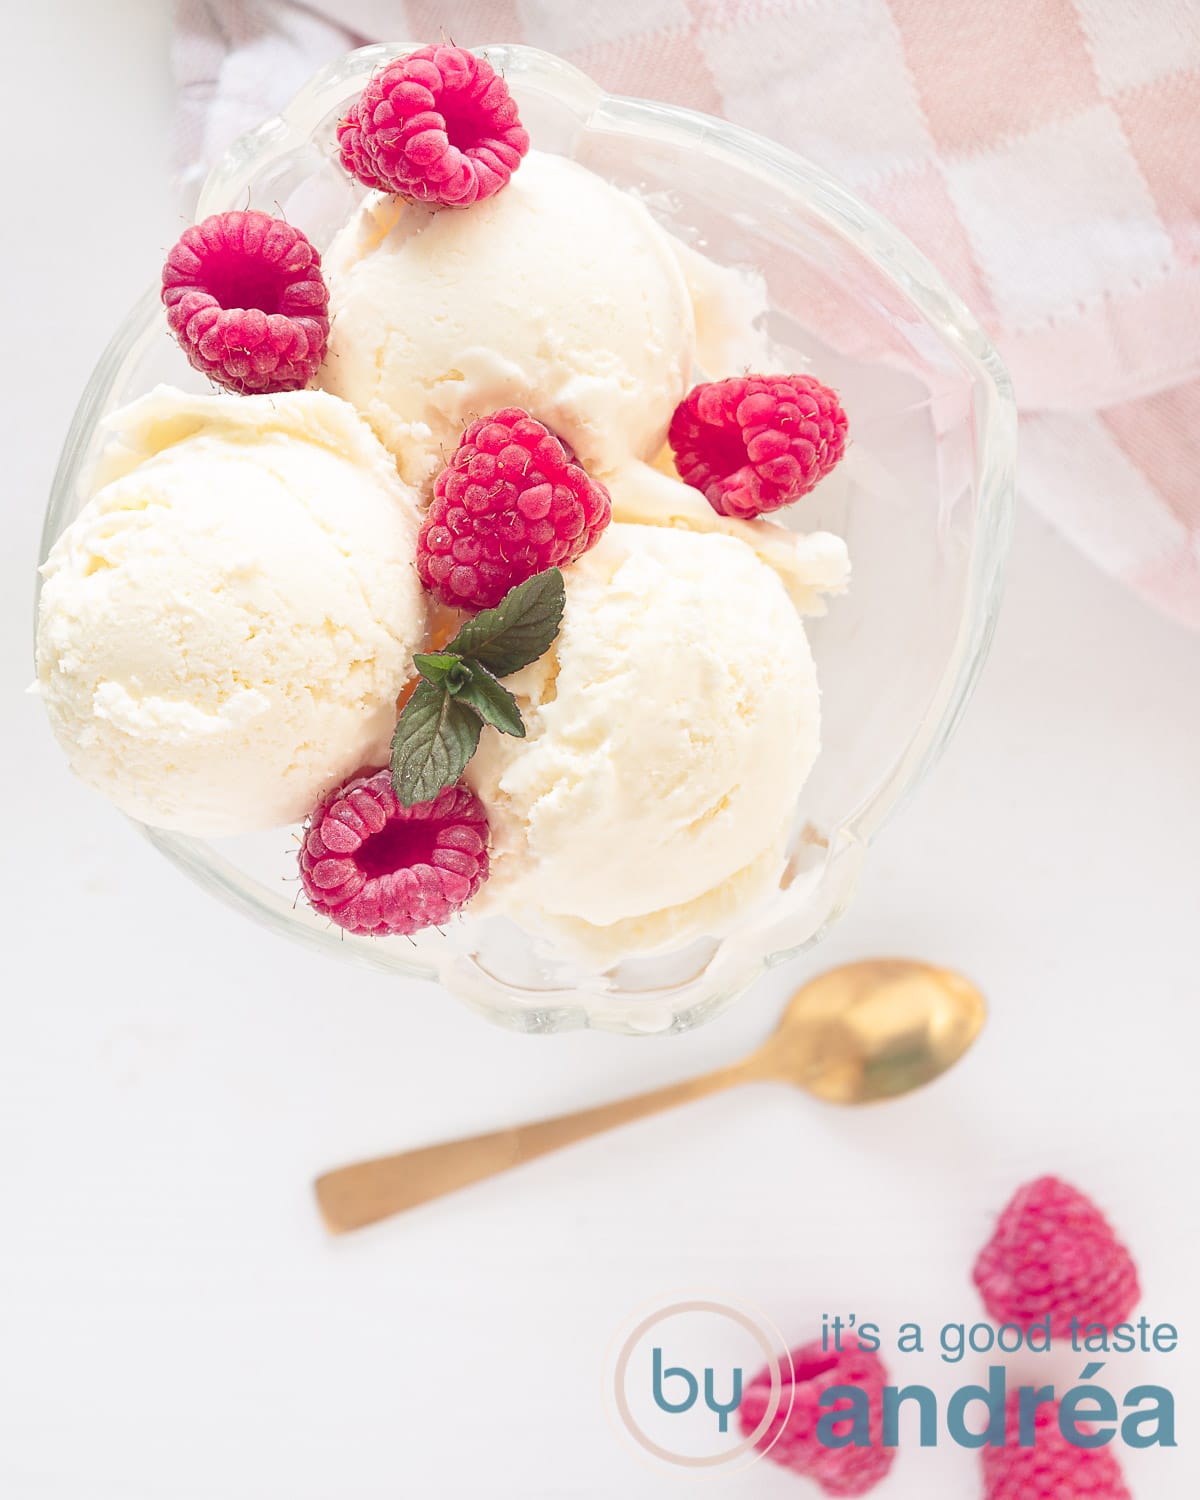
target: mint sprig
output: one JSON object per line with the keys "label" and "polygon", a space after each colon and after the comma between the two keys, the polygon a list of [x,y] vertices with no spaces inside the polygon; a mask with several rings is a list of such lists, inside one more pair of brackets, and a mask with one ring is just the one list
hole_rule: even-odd
{"label": "mint sprig", "polygon": [[422,679],[405,706],[392,741],[391,768],[393,788],[404,807],[432,800],[442,788],[457,781],[477,747],[483,721],[470,707],[461,703],[444,688]]}
{"label": "mint sprig", "polygon": [[498,681],[541,657],[557,636],[566,600],[562,572],[553,567],[511,590],[495,608],[482,611],[464,625],[454,640],[439,652],[415,654],[413,660],[421,678],[397,721],[391,749],[392,786],[404,807],[434,799],[442,788],[457,782],[478,745],[484,722],[516,738],[526,734],[515,697]]}
{"label": "mint sprig", "polygon": [[469,674],[468,679],[456,690],[451,688],[458,702],[467,704],[475,710],[485,722],[494,726],[503,733],[519,738],[525,737],[525,729],[516,699],[495,677],[477,662],[464,663]]}
{"label": "mint sprig", "polygon": [[540,657],[557,635],[565,603],[563,578],[559,569],[552,568],[534,576],[510,591],[495,608],[483,611],[467,622],[445,650],[474,660],[498,678],[512,674]]}

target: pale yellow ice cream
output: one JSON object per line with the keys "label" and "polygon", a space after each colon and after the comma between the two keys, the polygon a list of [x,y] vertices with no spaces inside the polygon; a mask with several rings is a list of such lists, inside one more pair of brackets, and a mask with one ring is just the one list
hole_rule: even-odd
{"label": "pale yellow ice cream", "polygon": [[323,257],[332,300],[329,351],[318,383],[355,404],[398,458],[405,478],[419,485],[447,461],[468,421],[507,405],[521,405],[571,443],[584,466],[601,475],[629,457],[651,458],[662,446],[673,410],[690,385],[696,331],[688,289],[670,240],[638,201],[568,159],[533,150],[502,193],[462,211],[431,208],[372,194]]}
{"label": "pale yellow ice cream", "polygon": [[811,617],[825,614],[825,597],[844,593],[848,585],[851,567],[844,539],[829,532],[795,533],[765,516],[749,520],[717,514],[701,492],[669,473],[669,454],[659,468],[634,460],[606,478],[616,521],[725,535],[739,539],[780,576],[798,612]]}
{"label": "pale yellow ice cream", "polygon": [[749,268],[724,266],[674,236],[667,236],[683,273],[693,310],[696,333],[697,378],[719,379],[752,371],[761,373],[772,368],[766,331],[768,304],[767,286],[762,273]]}
{"label": "pale yellow ice cream", "polygon": [[290,824],[305,817],[321,793],[364,764],[385,760],[399,691],[423,642],[426,608],[413,563],[416,505],[386,452],[350,406],[316,391],[270,396],[189,395],[162,387],[109,418],[108,444],[86,508],[57,542],[45,566],[38,627],[38,685],[55,732],[78,774],[134,818],[201,837]]}
{"label": "pale yellow ice cream", "polygon": [[738,537],[614,523],[594,549],[566,571],[567,605],[559,637],[546,656],[506,682],[521,702],[528,737],[519,741],[488,730],[467,773],[489,810],[494,842],[492,876],[477,905],[609,960],[723,929],[744,907],[777,888],[797,796],[819,749],[819,697],[815,669],[800,619],[779,577]]}

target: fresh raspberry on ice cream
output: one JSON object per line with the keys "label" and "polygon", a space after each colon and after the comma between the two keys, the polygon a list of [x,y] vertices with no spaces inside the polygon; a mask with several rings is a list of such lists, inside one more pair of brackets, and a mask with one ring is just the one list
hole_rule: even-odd
{"label": "fresh raspberry on ice cream", "polygon": [[256,210],[218,213],[187,229],[167,256],[162,273],[162,296],[170,327],[191,364],[215,382],[239,393],[272,393],[304,388],[324,357],[329,330],[328,291],[321,272],[319,254],[303,233],[285,222]]}
{"label": "fresh raspberry on ice cream", "polygon": [[386,185],[373,171],[365,150],[357,103],[350,108],[349,114],[338,122],[336,129],[340,160],[346,171],[364,185],[373,189],[387,191]]}
{"label": "fresh raspberry on ice cream", "polygon": [[[1008,1401],[1006,1443],[1004,1447],[986,1447],[981,1451],[984,1479],[984,1500],[1132,1500],[1115,1456],[1109,1447],[1087,1448],[1069,1443],[1060,1430],[1057,1402],[1038,1406],[1034,1422],[1032,1447],[1019,1446],[1019,1393],[1013,1392]],[[1081,1422],[1081,1430],[1092,1431]]]}
{"label": "fresh raspberry on ice cream", "polygon": [[441,603],[472,611],[494,607],[510,589],[550,567],[567,568],[595,543],[612,518],[609,491],[576,463],[569,447],[521,408],[510,407],[473,423],[466,431],[448,466],[441,471],[418,537],[417,566],[422,583]]}
{"label": "fresh raspberry on ice cream", "polygon": [[748,519],[794,502],[809,492],[842,459],[847,435],[847,418],[834,392],[808,375],[747,375],[696,385],[676,408],[668,434],[680,478],[703,492],[717,513]]}
{"label": "fresh raspberry on ice cream", "polygon": [[1140,1298],[1138,1274],[1130,1253],[1118,1239],[1099,1209],[1077,1189],[1049,1175],[1022,1186],[1002,1212],[993,1236],[977,1258],[973,1276],[990,1316],[996,1321],[1026,1325],[1050,1316],[1052,1338],[1068,1336],[1073,1317],[1084,1329],[1088,1323],[1115,1324],[1128,1318]]}
{"label": "fresh raspberry on ice cream", "polygon": [[[882,1390],[888,1379],[886,1369],[878,1355],[863,1350],[852,1336],[844,1341],[843,1352],[823,1351],[820,1339],[791,1351],[791,1389],[787,1389],[788,1371],[785,1363],[781,1370],[786,1384],[777,1413],[756,1444],[777,1463],[815,1481],[830,1496],[861,1496],[885,1478],[894,1460],[896,1450],[882,1447]],[[829,1388],[846,1384],[863,1390],[870,1404],[870,1446],[829,1447],[817,1440],[821,1397]],[[743,1434],[753,1434],[767,1412],[772,1386],[770,1369],[763,1369],[745,1388],[738,1414]]]}
{"label": "fresh raspberry on ice cream", "polygon": [[456,46],[426,46],[377,70],[338,128],[340,156],[346,170],[365,184],[403,197],[464,207],[492,195],[505,186],[530,146],[508,86],[486,59]]}
{"label": "fresh raspberry on ice cream", "polygon": [[434,800],[404,808],[394,793],[389,769],[360,774],[322,799],[310,817],[299,857],[301,881],[313,909],[348,931],[360,935],[409,934],[444,923],[475,894],[488,875],[488,822],[482,805],[470,789],[462,785],[446,787]]}

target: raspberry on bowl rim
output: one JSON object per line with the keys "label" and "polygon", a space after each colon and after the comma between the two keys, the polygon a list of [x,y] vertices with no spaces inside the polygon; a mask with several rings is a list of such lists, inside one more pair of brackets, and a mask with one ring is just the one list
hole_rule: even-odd
{"label": "raspberry on bowl rim", "polygon": [[680,478],[703,492],[717,513],[748,519],[793,503],[808,493],[841,461],[846,445],[848,419],[835,392],[810,375],[745,375],[696,385],[676,408],[667,436]]}
{"label": "raspberry on bowl rim", "polygon": [[316,249],[301,231],[258,210],[217,213],[188,228],[168,253],[162,271],[162,297],[169,326],[192,366],[220,385],[238,393],[274,393],[304,388],[324,358],[329,331],[328,294]]}
{"label": "raspberry on bowl rim", "polygon": [[343,168],[366,186],[408,198],[461,208],[488,198],[506,186],[530,145],[508,85],[484,57],[451,45],[425,46],[378,69],[336,128]]}

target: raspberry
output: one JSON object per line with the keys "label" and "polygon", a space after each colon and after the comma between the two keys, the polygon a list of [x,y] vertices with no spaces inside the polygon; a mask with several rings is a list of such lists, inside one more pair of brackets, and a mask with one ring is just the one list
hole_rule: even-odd
{"label": "raspberry", "polygon": [[521,408],[510,407],[470,424],[449,464],[437,477],[433,496],[417,537],[417,568],[423,584],[441,603],[472,611],[495,606],[511,588],[549,567],[566,567],[595,544],[612,517],[609,491],[585,472],[568,446]]}
{"label": "raspberry", "polygon": [[328,291],[320,269],[320,256],[303,233],[283,221],[255,210],[218,213],[187,229],[169,253],[162,271],[162,296],[170,326],[192,366],[217,383],[239,393],[280,392],[304,387],[323,359],[329,330]]}
{"label": "raspberry", "polygon": [[463,785],[444,788],[434,800],[404,809],[393,792],[389,769],[361,773],[324,797],[309,818],[299,857],[301,882],[313,908],[346,930],[359,935],[408,934],[443,923],[474,895],[488,875],[488,823],[483,807],[472,791]]}
{"label": "raspberry", "polygon": [[486,60],[456,46],[426,46],[377,70],[337,130],[341,159],[344,169],[367,185],[409,198],[464,207],[491,196],[505,186],[529,148],[529,138],[519,119],[516,103],[506,84]]}
{"label": "raspberry", "polygon": [[371,168],[363,146],[357,104],[351,107],[349,115],[338,122],[336,129],[340,160],[347,171],[354,177],[368,187],[386,191],[385,183],[378,178]]}
{"label": "raspberry", "polygon": [[[1015,1391],[1008,1399],[1006,1445],[1000,1448],[986,1447],[981,1452],[983,1468],[985,1500],[1132,1500],[1116,1458],[1108,1448],[1081,1448],[1067,1442],[1060,1431],[1057,1402],[1039,1406],[1035,1418],[1033,1447],[1019,1447],[1019,1394]],[[1086,1423],[1079,1423],[1080,1431],[1092,1431]]]}
{"label": "raspberry", "polygon": [[[888,1474],[896,1451],[882,1447],[882,1390],[887,1381],[887,1371],[877,1355],[863,1350],[853,1338],[840,1353],[822,1350],[820,1339],[791,1351],[792,1381],[790,1414],[786,1384],[776,1416],[757,1444],[771,1459],[796,1473],[811,1478],[829,1494],[837,1496],[858,1496],[866,1493]],[[870,1447],[826,1447],[818,1441],[819,1403],[823,1392],[837,1385],[851,1385],[863,1389],[870,1404]],[[739,1422],[745,1436],[754,1432],[767,1411],[771,1388],[770,1369],[763,1369],[746,1387],[739,1409]]]}
{"label": "raspberry", "polygon": [[1083,1327],[1094,1322],[1110,1326],[1127,1318],[1141,1297],[1135,1263],[1096,1206],[1075,1188],[1049,1175],[1021,1187],[1001,1214],[994,1234],[977,1259],[972,1275],[992,1319],[1026,1325],[1050,1316],[1051,1336],[1056,1338],[1069,1336],[1072,1317]]}
{"label": "raspberry", "polygon": [[808,375],[749,375],[696,385],[675,410],[668,434],[680,478],[702,491],[717,513],[745,519],[773,511],[806,495],[843,457],[848,420],[834,392]]}

